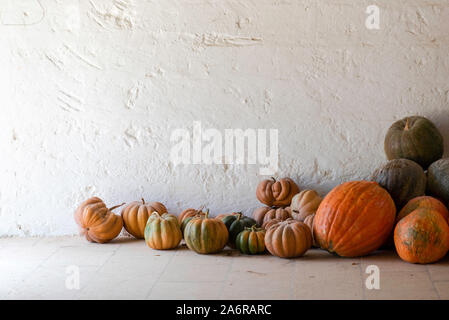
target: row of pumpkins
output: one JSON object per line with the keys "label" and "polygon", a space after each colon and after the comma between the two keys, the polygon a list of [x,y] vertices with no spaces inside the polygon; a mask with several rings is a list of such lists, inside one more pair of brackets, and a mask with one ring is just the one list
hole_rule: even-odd
{"label": "row of pumpkins", "polygon": [[255,210],[250,218],[238,212],[210,217],[209,210],[197,209],[186,209],[177,217],[168,213],[164,205],[158,202],[133,202],[124,207],[120,216],[111,212],[119,206],[108,209],[102,200],[95,197],[83,202],[75,212],[75,219],[81,231],[89,241],[101,243],[107,242],[118,236],[124,227],[129,234],[137,238],[144,239],[151,248],[160,250],[177,248],[183,238],[188,248],[202,254],[219,252],[227,245],[246,254],[258,254],[267,250],[273,255],[284,258],[300,257],[313,246],[324,249],[343,257],[357,257],[366,255],[382,247],[386,248],[394,246],[402,259],[412,263],[433,263],[444,257],[449,250],[449,212],[443,201],[449,203],[449,159],[441,159],[443,152],[443,137],[433,123],[424,117],[414,116],[395,122],[390,128],[385,139],[385,151],[389,161],[376,170],[368,181],[351,181],[339,185],[323,198],[314,190],[300,190],[294,181],[289,178],[263,180],[257,187],[256,196],[265,206]]}

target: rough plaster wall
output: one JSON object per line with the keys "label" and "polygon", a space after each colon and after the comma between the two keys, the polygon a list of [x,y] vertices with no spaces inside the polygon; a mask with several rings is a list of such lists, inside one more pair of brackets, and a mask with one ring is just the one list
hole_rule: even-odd
{"label": "rough plaster wall", "polygon": [[[206,204],[216,213],[238,210],[249,212],[256,206],[255,187],[261,178],[255,165],[195,165],[175,167],[169,162],[170,134],[174,128],[192,128],[193,121],[201,121],[204,128],[279,128],[280,176],[292,176],[302,188],[313,187],[324,193],[342,181],[365,178],[384,160],[383,139],[389,124],[407,115],[420,114],[433,120],[447,138],[449,130],[449,2],[420,0],[373,1],[347,0],[86,0],[1,0],[0,49],[0,95],[1,99],[0,142],[2,153],[0,176],[0,235],[56,235],[77,233],[72,214],[79,201],[96,194],[111,205],[143,197],[164,202],[172,213]],[[377,4],[381,10],[380,31],[365,28],[366,6]]]}

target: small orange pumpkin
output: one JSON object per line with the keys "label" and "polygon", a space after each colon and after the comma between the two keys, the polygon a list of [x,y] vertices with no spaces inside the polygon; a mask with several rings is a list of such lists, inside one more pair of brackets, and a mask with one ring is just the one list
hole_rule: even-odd
{"label": "small orange pumpkin", "polygon": [[278,181],[274,178],[270,180],[266,179],[259,183],[256,191],[256,195],[259,200],[264,204],[268,206],[283,207],[289,206],[294,195],[299,194],[299,188],[293,180],[289,178],[283,178]]}
{"label": "small orange pumpkin", "polygon": [[226,213],[220,214],[215,217],[217,219],[222,220],[222,218],[223,218],[230,215],[237,216],[243,214],[240,212],[234,212],[230,213]]}
{"label": "small orange pumpkin", "polygon": [[417,209],[399,221],[394,232],[394,242],[398,253],[402,260],[412,263],[418,263],[423,264],[432,263],[437,261],[444,257],[449,250],[449,227],[447,222],[438,211],[430,209]]}
{"label": "small orange pumpkin", "polygon": [[324,199],[320,205],[314,218],[313,231],[316,242],[324,249],[345,257],[354,257],[363,256],[377,249],[386,241],[392,230],[395,222],[396,214],[396,208],[393,200],[387,191],[376,182],[362,181],[352,181],[340,185],[333,189]]}
{"label": "small orange pumpkin", "polygon": [[270,220],[274,219],[285,220],[289,218],[291,218],[291,211],[289,207],[285,208],[284,208],[259,207],[261,208],[258,208],[254,211],[252,216],[254,220],[255,220],[258,227],[263,227],[264,223],[268,222]]}
{"label": "small orange pumpkin", "polygon": [[123,222],[121,216],[114,213],[111,211],[125,204],[119,205],[108,209],[103,201],[99,197],[94,197],[87,200],[80,205],[75,212],[74,216],[75,220],[79,227],[81,235],[86,237],[89,242],[105,243],[117,237],[120,233],[123,227]]}
{"label": "small orange pumpkin", "polygon": [[305,218],[310,215],[315,214],[322,200],[322,199],[315,190],[304,190],[292,197],[292,201],[290,206],[292,213],[292,217],[297,220],[304,222]]}
{"label": "small orange pumpkin", "polygon": [[268,251],[273,255],[283,258],[290,258],[302,256],[307,250],[311,248],[313,239],[309,227],[302,222],[293,219],[289,219],[271,226],[266,232],[265,239],[265,245]]}
{"label": "small orange pumpkin", "polygon": [[148,219],[153,212],[157,212],[160,214],[166,213],[167,211],[166,207],[160,202],[155,202],[145,203],[143,197],[141,202],[136,201],[130,203],[122,210],[121,215],[123,219],[124,229],[130,234],[136,238],[140,239],[144,239],[144,235],[145,229]]}
{"label": "small orange pumpkin", "polygon": [[398,221],[417,209],[432,209],[438,211],[443,217],[447,222],[449,219],[449,212],[446,206],[439,200],[433,197],[427,196],[420,196],[422,197],[417,197],[410,200],[402,209],[399,213],[397,217],[397,221]]}
{"label": "small orange pumpkin", "polygon": [[153,212],[149,218],[145,230],[145,240],[148,246],[153,249],[160,250],[166,250],[176,248],[182,240],[182,235],[180,227],[178,221],[177,217],[171,214],[165,213],[161,215],[157,212]]}
{"label": "small orange pumpkin", "polygon": [[205,213],[201,211],[205,208],[202,205],[199,209],[195,209],[191,208],[186,209],[179,214],[178,219],[179,224],[181,225],[185,219],[196,216],[196,215],[200,214],[200,215]]}

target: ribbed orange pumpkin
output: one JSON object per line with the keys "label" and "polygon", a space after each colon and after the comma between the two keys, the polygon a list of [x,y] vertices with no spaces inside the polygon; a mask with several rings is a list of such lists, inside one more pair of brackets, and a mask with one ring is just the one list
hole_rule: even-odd
{"label": "ribbed orange pumpkin", "polygon": [[302,256],[307,250],[311,248],[312,242],[312,236],[309,227],[303,223],[292,219],[288,219],[272,226],[266,231],[265,238],[265,245],[268,251],[273,255],[283,258],[290,258]]}
{"label": "ribbed orange pumpkin", "polygon": [[274,219],[285,220],[289,218],[291,218],[291,211],[289,207],[285,208],[260,207],[262,208],[258,208],[254,211],[252,216],[254,220],[255,220],[258,227],[263,227],[264,223],[268,222],[270,220]]}
{"label": "ribbed orange pumpkin", "polygon": [[402,260],[412,263],[418,263],[423,264],[436,262],[446,255],[449,249],[449,227],[446,221],[438,211],[430,209],[417,209],[399,221],[394,232],[394,240],[397,251]]}
{"label": "ribbed orange pumpkin", "polygon": [[204,214],[204,212],[202,212],[203,208],[203,207],[198,208],[200,209],[194,209],[192,208],[186,209],[179,214],[178,219],[179,224],[181,225],[184,220],[190,217],[193,217],[199,214]]}
{"label": "ribbed orange pumpkin", "polygon": [[356,257],[365,255],[379,248],[387,239],[394,226],[396,214],[396,210],[395,205],[391,197],[386,190],[379,186],[376,182],[360,181],[354,181],[342,184],[333,189],[324,199],[320,205],[314,219],[313,228],[313,232],[316,242],[324,249],[345,257]]}
{"label": "ribbed orange pumpkin", "polygon": [[123,219],[124,228],[125,228],[127,232],[136,238],[143,239],[144,235],[145,229],[148,219],[153,212],[157,212],[161,214],[167,213],[167,209],[163,204],[159,202],[155,202],[145,203],[143,197],[141,202],[136,201],[130,203],[122,210],[121,215]]}
{"label": "ribbed orange pumpkin", "polygon": [[446,206],[439,200],[435,198],[428,196],[420,196],[422,197],[417,197],[409,201],[399,213],[397,217],[397,221],[399,221],[410,213],[417,209],[432,209],[438,211],[443,217],[447,222],[449,218],[449,212]]}
{"label": "ribbed orange pumpkin", "polygon": [[157,212],[153,212],[148,219],[147,224],[145,230],[145,240],[148,246],[153,249],[160,250],[166,250],[176,248],[182,240],[182,235],[180,227],[176,216],[169,214],[165,213],[161,215]]}
{"label": "ribbed orange pumpkin", "polygon": [[289,178],[283,178],[278,181],[274,178],[270,180],[264,180],[260,182],[257,188],[256,195],[260,202],[268,206],[283,207],[289,206],[294,195],[299,193],[299,188],[293,180]]}
{"label": "ribbed orange pumpkin", "polygon": [[223,218],[230,215],[237,216],[243,214],[240,212],[234,212],[230,213],[226,213],[220,214],[215,217],[217,219],[222,220],[222,218]]}
{"label": "ribbed orange pumpkin", "polygon": [[121,216],[114,213],[111,211],[123,205],[119,205],[108,209],[103,201],[97,197],[93,197],[82,203],[75,212],[74,217],[77,224],[78,224],[81,235],[85,236],[89,242],[105,243],[117,237],[120,233],[123,226],[123,222]]}
{"label": "ribbed orange pumpkin", "polygon": [[292,201],[290,206],[292,213],[292,217],[296,220],[303,222],[307,216],[314,214],[317,210],[322,200],[322,199],[315,190],[304,190],[292,197]]}

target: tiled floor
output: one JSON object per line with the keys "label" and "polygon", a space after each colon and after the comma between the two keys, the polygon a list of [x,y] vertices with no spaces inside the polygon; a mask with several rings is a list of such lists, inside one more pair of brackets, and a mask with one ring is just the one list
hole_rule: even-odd
{"label": "tiled floor", "polygon": [[[339,258],[318,249],[309,250],[304,257],[290,260],[277,258],[269,255],[245,256],[229,249],[217,255],[199,255],[182,246],[178,250],[156,251],[148,248],[143,241],[122,238],[105,245],[89,243],[80,237],[60,237],[56,238],[0,238],[0,299],[449,299],[449,257],[433,265],[413,265],[401,261],[394,252],[382,251],[367,257],[352,259]],[[366,282],[369,275],[365,269],[373,264],[379,268],[380,289],[367,289]]]}

